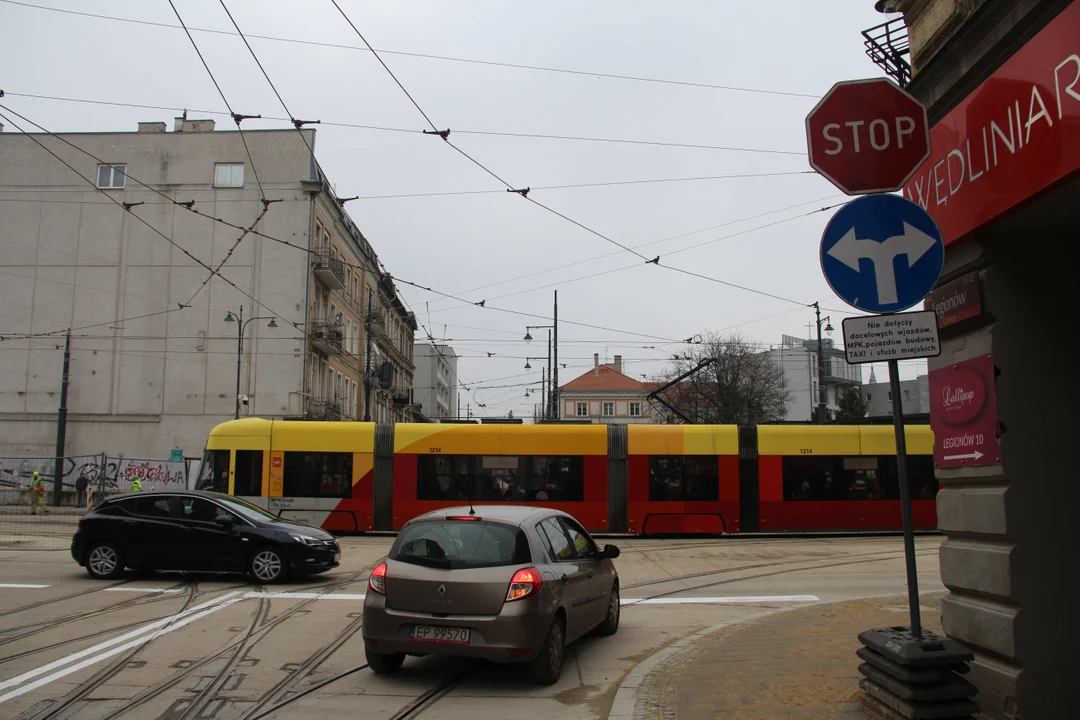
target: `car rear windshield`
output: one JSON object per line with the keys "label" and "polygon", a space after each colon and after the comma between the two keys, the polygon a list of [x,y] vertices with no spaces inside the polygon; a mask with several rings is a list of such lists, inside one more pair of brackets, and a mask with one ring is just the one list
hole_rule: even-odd
{"label": "car rear windshield", "polygon": [[401,532],[389,555],[391,560],[437,568],[454,569],[491,567],[531,563],[531,554],[526,536],[520,528],[491,522],[455,520],[436,520],[417,523],[409,526]]}

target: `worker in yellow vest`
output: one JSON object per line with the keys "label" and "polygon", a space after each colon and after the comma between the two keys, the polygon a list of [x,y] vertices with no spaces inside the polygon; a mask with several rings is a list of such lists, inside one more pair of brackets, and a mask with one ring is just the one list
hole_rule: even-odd
{"label": "worker in yellow vest", "polygon": [[36,515],[39,509],[43,509],[45,515],[49,514],[48,508],[45,504],[45,487],[38,471],[34,471],[30,495],[30,503],[31,507],[30,514]]}
{"label": "worker in yellow vest", "polygon": [[134,493],[142,491],[142,485],[141,480],[137,477],[132,479],[130,491]]}

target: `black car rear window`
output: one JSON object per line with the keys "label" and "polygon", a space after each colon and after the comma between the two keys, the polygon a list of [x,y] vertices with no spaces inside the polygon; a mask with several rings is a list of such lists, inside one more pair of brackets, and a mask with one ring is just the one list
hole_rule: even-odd
{"label": "black car rear window", "polygon": [[476,568],[523,564],[531,562],[531,554],[525,533],[520,528],[491,522],[463,520],[435,520],[417,523],[409,526],[401,532],[389,555],[392,560],[430,567],[450,569]]}

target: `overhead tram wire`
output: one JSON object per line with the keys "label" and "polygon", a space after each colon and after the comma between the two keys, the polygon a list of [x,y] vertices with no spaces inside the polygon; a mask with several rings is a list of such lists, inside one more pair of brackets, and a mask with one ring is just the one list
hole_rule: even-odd
{"label": "overhead tram wire", "polygon": [[[764,148],[750,148],[619,138],[555,135],[536,133],[519,133],[500,131],[455,129],[452,133],[528,139],[539,139],[633,145],[764,154],[803,157],[805,152],[792,151]],[[24,93],[4,90],[9,96],[98,105],[179,112],[185,109],[202,114],[231,117],[230,113],[216,110],[138,104]],[[379,126],[324,120],[320,120],[321,126],[420,135],[431,135],[435,133],[421,129]],[[251,116],[266,121],[291,122],[291,118],[263,115]],[[810,171],[802,171],[808,174],[815,174]]]}
{"label": "overhead tram wire", "polygon": [[[159,230],[155,226],[132,211],[133,207],[114,198],[102,189],[97,187],[96,182],[84,176],[75,168],[45,145],[31,133],[27,133],[22,127],[2,112],[0,116],[42,149],[64,165],[77,176],[117,206],[122,209],[178,250],[202,267],[211,272],[211,276],[216,275],[227,284],[272,314],[286,322],[285,316],[269,307],[195,256],[170,237]],[[5,111],[23,117],[0,103],[0,112]],[[178,302],[178,307],[158,314],[185,309],[186,305]],[[122,318],[121,320],[110,321],[116,323],[123,322]],[[296,323],[290,323],[295,327],[299,328]],[[48,135],[55,137],[52,133]]]}
{"label": "overhead tram wire", "polygon": [[[411,52],[380,49],[376,51],[383,54],[495,67],[637,82],[746,93],[817,100],[819,95],[784,91],[645,77],[621,74],[493,61]],[[117,22],[171,29],[182,29],[178,26],[165,23],[104,15],[38,5],[16,0],[0,0],[4,3],[34,9]],[[249,37],[268,41],[337,49],[372,52],[368,47],[263,35],[249,35]],[[213,29],[190,27],[191,32],[233,36],[231,32]]]}
{"label": "overhead tram wire", "polygon": [[183,20],[173,0],[168,0],[169,4],[213,83],[235,123],[243,144],[259,190],[261,200],[265,203],[267,199],[248,145],[247,140],[242,130],[241,123],[243,119],[258,119],[259,115],[241,115],[234,111],[198,46]]}

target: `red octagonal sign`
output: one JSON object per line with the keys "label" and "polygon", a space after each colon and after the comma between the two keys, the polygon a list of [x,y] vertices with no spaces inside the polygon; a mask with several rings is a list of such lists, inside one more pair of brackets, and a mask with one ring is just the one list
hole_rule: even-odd
{"label": "red octagonal sign", "polygon": [[900,190],[930,154],[929,128],[925,107],[888,78],[838,82],[805,118],[810,165],[848,195],[857,195]]}

